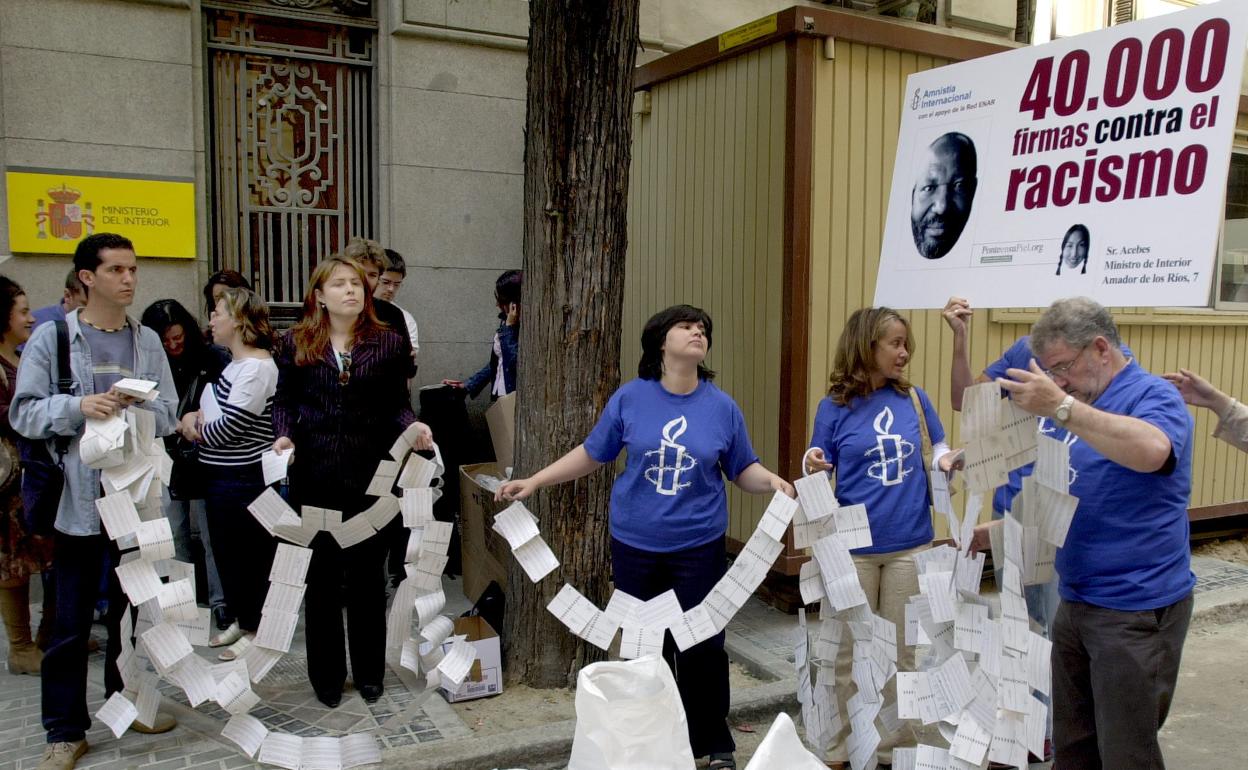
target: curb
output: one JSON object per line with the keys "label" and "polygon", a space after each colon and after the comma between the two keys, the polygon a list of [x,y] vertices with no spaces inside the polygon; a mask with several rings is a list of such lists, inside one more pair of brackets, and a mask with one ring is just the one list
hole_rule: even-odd
{"label": "curb", "polygon": [[[522,767],[534,770],[565,767],[570,755],[576,720],[565,721],[488,736],[471,736],[437,743],[433,746],[392,749],[385,751],[383,765],[409,770],[475,770]],[[780,711],[794,711],[797,707],[795,677],[771,682],[734,693],[728,717],[732,722],[755,721],[761,716],[772,718]]]}

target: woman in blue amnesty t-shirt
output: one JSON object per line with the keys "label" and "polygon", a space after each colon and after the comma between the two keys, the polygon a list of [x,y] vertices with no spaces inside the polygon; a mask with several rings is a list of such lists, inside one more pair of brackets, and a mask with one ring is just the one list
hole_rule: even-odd
{"label": "woman in blue amnesty t-shirt", "polygon": [[[914,647],[905,645],[905,604],[919,589],[914,554],[928,547],[933,537],[926,468],[923,459],[919,416],[911,392],[917,393],[933,448],[933,464],[949,473],[960,455],[948,451],[941,422],[926,394],[906,380],[904,372],[915,346],[908,322],[890,308],[865,308],[852,313],[839,338],[828,396],[820,401],[804,465],[807,472],[836,471],[836,497],[842,505],[865,504],[873,545],[852,551],[859,579],[873,612],[897,625],[898,670],[914,670]],[[848,697],[852,645],[842,645],[836,669],[836,690],[842,705]],[[912,734],[904,739],[884,739],[877,751],[881,763],[889,763],[893,746],[916,745]],[[842,738],[829,750],[828,759],[846,761],[847,749]],[[886,704],[895,701],[894,683],[886,689]]]}
{"label": "woman in blue amnesty t-shirt", "polygon": [[[529,478],[510,481],[499,488],[500,499],[522,500],[541,487],[580,478],[627,450],[626,467],[614,483],[609,507],[613,576],[616,588],[645,601],[673,589],[684,611],[698,606],[726,571],[725,538],[728,520],[724,476],[748,493],[759,494],[780,491],[794,497],[792,485],[762,466],[752,448],[741,411],[733,399],[712,384],[714,373],[703,365],[712,340],[712,320],[702,309],[679,304],[654,315],[644,326],[638,376],[615,391],[586,442]],[[709,756],[711,768],[733,768],[735,745],[726,722],[729,703],[728,664],[722,632],[680,653],[668,634],[663,653],[673,670],[686,711],[693,756]]]}

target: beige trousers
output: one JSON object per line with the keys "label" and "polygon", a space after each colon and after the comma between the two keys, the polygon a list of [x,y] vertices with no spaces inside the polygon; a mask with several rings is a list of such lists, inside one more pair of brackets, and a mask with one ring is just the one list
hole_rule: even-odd
{"label": "beige trousers", "polygon": [[[858,577],[871,609],[877,615],[896,624],[898,659],[898,670],[912,672],[915,668],[915,648],[905,646],[905,607],[910,597],[919,593],[917,568],[911,556],[930,547],[925,545],[911,549],[883,554],[853,555]],[[852,694],[852,666],[853,640],[846,628],[838,653],[835,671],[835,687],[839,710],[845,723],[845,730],[828,751],[827,760],[844,762],[848,760],[847,740],[849,732],[847,702]],[[883,735],[877,754],[878,762],[891,764],[892,748],[916,746],[917,739],[910,727],[904,723],[899,735]],[[896,702],[896,684],[894,676],[883,690],[884,708]]]}

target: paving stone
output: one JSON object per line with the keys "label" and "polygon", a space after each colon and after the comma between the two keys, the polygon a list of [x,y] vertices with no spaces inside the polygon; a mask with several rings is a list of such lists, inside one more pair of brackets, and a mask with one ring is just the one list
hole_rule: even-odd
{"label": "paving stone", "polygon": [[187,757],[179,757],[147,765],[139,765],[140,770],[176,770],[180,768],[185,768],[187,764]]}

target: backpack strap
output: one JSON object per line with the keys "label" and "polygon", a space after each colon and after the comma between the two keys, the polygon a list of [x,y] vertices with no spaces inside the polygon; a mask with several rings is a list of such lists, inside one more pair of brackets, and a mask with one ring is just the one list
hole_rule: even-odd
{"label": "backpack strap", "polygon": [[[67,322],[63,320],[54,321],[57,337],[57,376],[56,385],[58,394],[68,395],[72,393],[73,378],[70,360],[70,346]],[[57,465],[63,469],[64,457],[68,451],[70,436],[58,436],[54,441]]]}
{"label": "backpack strap", "polygon": [[933,448],[927,423],[925,417],[925,413],[919,396],[917,387],[912,386],[910,390],[911,400],[916,412],[921,439],[921,456],[923,460],[925,482],[927,487],[929,503],[934,500],[931,485],[931,471]]}

